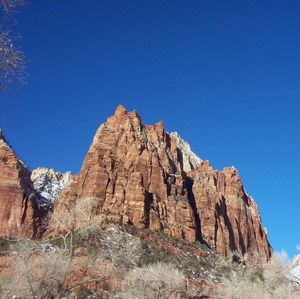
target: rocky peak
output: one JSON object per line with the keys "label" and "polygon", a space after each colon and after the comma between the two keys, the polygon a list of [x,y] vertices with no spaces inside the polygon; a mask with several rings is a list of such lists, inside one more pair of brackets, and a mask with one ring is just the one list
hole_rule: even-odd
{"label": "rocky peak", "polygon": [[245,191],[241,180],[235,168],[226,168],[221,171],[213,169],[207,160],[203,162],[190,150],[190,146],[175,133],[169,134],[163,127],[163,123],[159,122],[153,125],[144,125],[136,111],[129,112],[122,106],[118,106],[116,111],[97,131],[92,144],[85,158],[79,174],[75,176],[73,182],[61,193],[60,200],[65,203],[72,201],[79,201],[85,198],[93,198],[99,202],[98,211],[107,221],[162,232],[175,238],[193,242],[197,241],[206,243],[212,247],[218,252],[228,256],[238,250],[241,254],[257,252],[262,262],[269,260],[272,250],[268,242],[267,237],[262,225],[256,204]]}
{"label": "rocky peak", "polygon": [[123,116],[127,114],[127,111],[125,107],[121,105],[117,105],[119,106],[116,108],[114,116],[118,118],[122,118]]}
{"label": "rocky peak", "polygon": [[5,137],[1,128],[0,129],[0,145],[1,147],[5,147],[9,149],[10,147]]}
{"label": "rocky peak", "polygon": [[32,171],[31,175],[31,179],[33,183],[34,188],[40,196],[50,202],[55,202],[58,198],[60,192],[65,189],[68,184],[72,181],[73,176],[71,172],[69,171],[65,173],[57,172],[51,169],[40,167]]}
{"label": "rocky peak", "polygon": [[183,160],[183,170],[187,172],[195,169],[200,165],[202,161],[195,153],[191,151],[190,145],[184,140],[181,138],[177,132],[173,132],[171,133],[170,134],[171,138],[175,139],[177,146],[181,151],[182,152]]}

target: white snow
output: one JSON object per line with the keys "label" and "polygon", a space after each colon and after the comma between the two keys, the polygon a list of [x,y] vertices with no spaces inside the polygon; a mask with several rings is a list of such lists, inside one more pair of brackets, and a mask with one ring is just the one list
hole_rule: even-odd
{"label": "white snow", "polygon": [[296,255],[293,259],[288,266],[289,272],[289,274],[287,276],[290,280],[295,282],[300,283],[300,255]]}
{"label": "white snow", "polygon": [[195,169],[200,165],[202,161],[195,153],[191,151],[190,145],[184,140],[181,138],[177,132],[172,132],[171,131],[170,136],[175,139],[178,147],[181,150],[183,158],[183,170],[187,172]]}
{"label": "white snow", "polygon": [[72,180],[73,175],[69,172],[63,173],[57,172],[52,169],[44,168],[40,167],[32,171],[31,178],[33,182],[34,188],[43,198],[50,202],[54,202],[58,199],[59,193],[65,189],[66,187]]}
{"label": "white snow", "polygon": [[297,281],[300,283],[300,266],[298,266],[294,268],[290,271],[291,276]]}

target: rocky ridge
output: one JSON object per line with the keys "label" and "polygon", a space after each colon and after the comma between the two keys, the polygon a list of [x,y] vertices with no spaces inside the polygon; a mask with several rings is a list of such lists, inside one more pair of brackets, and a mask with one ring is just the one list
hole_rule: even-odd
{"label": "rocky ridge", "polygon": [[45,167],[40,167],[32,171],[31,175],[31,179],[33,183],[34,188],[40,195],[43,199],[49,202],[54,202],[57,200],[60,193],[62,191],[71,183],[73,175],[70,171],[63,173],[52,170],[54,169],[43,168]]}
{"label": "rocky ridge", "polygon": [[178,149],[181,151],[182,155],[183,171],[187,172],[195,169],[203,162],[195,153],[191,151],[190,146],[186,141],[181,138],[177,132],[171,132],[170,134],[171,138],[175,139],[177,144]]}
{"label": "rocky ridge", "polygon": [[233,168],[226,168],[221,171],[213,170],[208,161],[202,162],[179,137],[176,133],[170,134],[164,130],[162,121],[152,125],[144,125],[136,111],[129,112],[122,106],[118,106],[115,114],[99,127],[78,175],[74,176],[73,182],[61,193],[60,202],[76,202],[86,198],[92,198],[99,202],[97,213],[102,214],[106,221],[157,231],[161,231],[172,237],[190,242],[200,241],[214,247],[216,251],[225,255],[229,255],[236,250],[242,254],[256,252],[262,262],[268,261],[272,251],[265,232],[262,226],[258,210],[254,201],[245,191],[237,170]]}

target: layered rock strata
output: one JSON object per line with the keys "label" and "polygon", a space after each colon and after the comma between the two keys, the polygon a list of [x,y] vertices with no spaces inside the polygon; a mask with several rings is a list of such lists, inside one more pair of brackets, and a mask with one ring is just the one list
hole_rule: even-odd
{"label": "layered rock strata", "polygon": [[61,195],[59,202],[77,202],[86,198],[92,198],[98,201],[97,213],[101,214],[107,221],[111,221],[124,225],[132,225],[138,228],[147,228],[153,231],[161,231],[175,238],[184,239],[190,242],[198,241],[205,242],[224,255],[228,255],[236,250],[243,254],[256,251],[261,261],[265,261],[270,257],[271,249],[261,223],[260,217],[255,202],[245,192],[237,171],[233,168],[226,168],[222,171],[214,171],[207,162],[203,162],[191,152],[189,147],[183,146],[177,134],[169,134],[164,130],[162,121],[152,125],[144,125],[136,111],[128,113],[123,106],[119,106],[116,111],[97,131],[92,144],[85,158],[79,174],[75,176],[73,181]]}
{"label": "layered rock strata", "polygon": [[34,192],[32,183],[30,177],[31,173],[7,143],[1,131],[0,134],[0,237],[27,237],[36,238],[42,235],[42,219],[44,215],[38,204],[38,195]]}

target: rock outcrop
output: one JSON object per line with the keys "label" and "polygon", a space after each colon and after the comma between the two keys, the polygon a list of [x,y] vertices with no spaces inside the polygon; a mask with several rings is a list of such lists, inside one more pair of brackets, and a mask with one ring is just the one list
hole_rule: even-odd
{"label": "rock outcrop", "polygon": [[171,132],[170,134],[171,138],[176,140],[176,144],[182,155],[182,161],[183,171],[187,172],[195,169],[200,165],[202,161],[196,154],[191,151],[190,146],[186,141],[181,138],[177,132]]}
{"label": "rock outcrop", "polygon": [[221,171],[214,171],[207,162],[202,162],[179,138],[178,134],[170,134],[164,130],[162,121],[152,125],[144,125],[136,111],[128,113],[123,106],[119,106],[116,111],[97,131],[92,144],[85,158],[79,174],[75,176],[73,181],[61,195],[59,202],[76,202],[86,198],[95,198],[98,202],[97,213],[101,213],[107,221],[111,221],[124,225],[132,225],[138,228],[147,228],[153,231],[161,231],[175,238],[184,239],[190,242],[198,241],[205,242],[224,255],[228,255],[236,250],[243,254],[256,251],[261,261],[265,261],[269,259],[271,252],[266,233],[263,229],[257,207],[252,198],[245,192],[236,168],[226,168]]}
{"label": "rock outcrop", "polygon": [[47,201],[51,202],[55,202],[57,200],[60,193],[62,191],[71,183],[73,175],[70,171],[65,173],[57,172],[51,169],[40,167],[33,170],[31,174],[31,179],[33,183],[34,189],[38,192],[41,197]]}
{"label": "rock outcrop", "polygon": [[237,251],[243,254],[248,253],[259,253],[262,261],[266,261],[271,254],[271,249],[267,239],[267,235],[262,226],[257,206],[254,201],[245,191],[237,169],[233,167],[229,167],[225,168],[221,171],[217,170],[213,170],[208,161],[204,161],[197,170],[187,173],[190,179],[191,193],[195,207],[196,212],[199,217],[199,225],[201,232],[202,240],[216,248],[217,252],[227,256],[233,251]]}
{"label": "rock outcrop", "polygon": [[99,211],[110,221],[136,226],[138,228],[148,228],[154,231],[162,230],[173,237],[195,241],[196,237],[193,211],[189,203],[188,194],[184,186],[182,154],[178,148],[176,139],[171,137],[164,129],[162,121],[150,126],[144,125],[136,111],[127,113],[124,107],[119,106],[113,116],[109,118],[107,122],[101,125],[96,134],[84,162],[81,170],[67,189],[62,193],[61,200],[76,201],[85,198],[96,198],[99,202]]}
{"label": "rock outcrop", "polygon": [[0,237],[27,237],[36,238],[40,236],[42,232],[42,227],[41,222],[44,215],[38,204],[38,195],[34,192],[32,183],[30,177],[31,173],[7,143],[1,131],[0,132]]}

